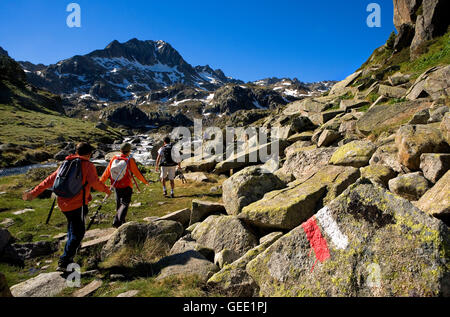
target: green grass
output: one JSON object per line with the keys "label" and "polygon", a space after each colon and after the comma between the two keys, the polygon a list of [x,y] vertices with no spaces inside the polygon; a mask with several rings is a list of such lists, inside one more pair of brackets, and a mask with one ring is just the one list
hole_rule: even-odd
{"label": "green grass", "polygon": [[121,137],[121,134],[115,129],[109,128],[105,131],[95,128],[95,123],[78,119],[70,118],[53,111],[41,112],[25,109],[19,109],[11,105],[4,105],[0,104],[0,143],[11,143],[31,148],[21,153],[6,153],[0,154],[0,167],[5,167],[13,165],[18,160],[25,157],[26,153],[32,153],[39,150],[45,150],[51,154],[55,154],[59,151],[58,144],[62,142],[75,142],[88,141],[96,145],[104,138],[108,138],[113,140]]}

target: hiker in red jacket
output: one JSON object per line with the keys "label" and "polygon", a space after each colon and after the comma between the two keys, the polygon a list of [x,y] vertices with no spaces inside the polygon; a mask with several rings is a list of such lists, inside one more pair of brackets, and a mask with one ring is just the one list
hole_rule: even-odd
{"label": "hiker in red jacket", "polygon": [[109,178],[112,186],[114,187],[116,195],[116,214],[112,225],[117,228],[126,222],[126,217],[133,192],[132,178],[135,183],[133,175],[134,175],[145,184],[150,185],[139,170],[134,159],[129,157],[130,155],[132,146],[128,143],[124,143],[121,147],[121,156],[115,156],[110,162],[100,179],[101,183],[105,183]]}
{"label": "hiker in red jacket", "polygon": [[[83,190],[79,192],[76,196],[69,198],[57,197],[58,206],[66,217],[68,222],[67,231],[67,241],[64,250],[64,252],[59,261],[57,271],[66,271],[67,266],[72,262],[77,250],[80,245],[85,233],[85,218],[88,212],[87,205],[92,199],[91,192],[91,188],[105,193],[109,196],[111,192],[109,188],[99,181],[97,172],[94,164],[89,161],[92,155],[94,149],[87,143],[79,143],[76,148],[76,154],[66,157],[66,161],[71,161],[77,159],[81,160],[82,181],[85,185]],[[45,190],[53,187],[56,178],[57,178],[59,168],[31,191],[23,194],[23,200],[33,200]],[[83,200],[83,192],[85,195]]]}

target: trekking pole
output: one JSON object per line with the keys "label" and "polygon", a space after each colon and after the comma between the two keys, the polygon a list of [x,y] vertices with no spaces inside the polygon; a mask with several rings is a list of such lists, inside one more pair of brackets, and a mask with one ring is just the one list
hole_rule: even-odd
{"label": "trekking pole", "polygon": [[50,210],[45,224],[48,225],[54,209],[57,198],[56,196],[54,199]]}
{"label": "trekking pole", "polygon": [[[105,196],[105,197],[99,206],[97,210],[93,216],[91,218],[87,228],[86,231],[88,231],[92,225],[99,212],[109,197],[110,196]],[[114,186],[118,180],[118,179],[122,173],[128,165],[128,162],[122,169],[116,178],[114,182],[111,186],[111,187],[115,187]],[[131,154],[129,157],[131,158]]]}

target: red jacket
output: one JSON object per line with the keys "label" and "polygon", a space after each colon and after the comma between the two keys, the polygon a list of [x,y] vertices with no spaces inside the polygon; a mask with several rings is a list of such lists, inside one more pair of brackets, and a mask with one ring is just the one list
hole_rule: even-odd
{"label": "red jacket", "polygon": [[137,177],[141,181],[148,186],[148,182],[140,172],[138,168],[134,159],[133,158],[129,159],[127,155],[121,154],[119,158],[116,156],[111,160],[102,176],[101,176],[100,180],[103,184],[110,178],[111,185],[116,181],[111,178],[111,167],[113,162],[118,159],[121,159],[129,160],[125,175],[122,179],[114,184],[114,188],[122,188],[133,187],[132,181],[131,177],[132,177],[131,173]]}
{"label": "red jacket", "polygon": [[[66,160],[71,160],[79,157],[82,161],[82,168],[83,184],[87,184],[85,187],[85,201],[86,205],[92,200],[91,191],[91,187],[98,191],[106,193],[110,193],[109,188],[99,181],[97,172],[95,166],[89,160],[79,156],[80,155],[71,155],[67,157],[66,156]],[[83,203],[83,190],[78,195],[72,198],[66,198],[58,197],[57,202],[60,209],[64,212],[75,210],[82,207]],[[52,187],[56,178],[58,171],[58,169],[48,177],[34,189],[31,193],[34,197],[38,196],[45,190]]]}

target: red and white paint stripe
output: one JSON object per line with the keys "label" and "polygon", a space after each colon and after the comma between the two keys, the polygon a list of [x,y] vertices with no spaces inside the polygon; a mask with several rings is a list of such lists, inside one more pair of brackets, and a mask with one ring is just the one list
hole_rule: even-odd
{"label": "red and white paint stripe", "polygon": [[348,245],[348,237],[341,232],[336,222],[332,216],[328,207],[325,207],[318,211],[315,217],[322,227],[328,237],[329,236],[331,240],[337,249],[341,249],[345,250]]}
{"label": "red and white paint stripe", "polygon": [[[316,262],[319,261],[322,263],[331,257],[327,241],[322,234],[321,230],[317,223],[318,221],[328,237],[329,236],[334,246],[339,249],[345,249],[348,245],[348,238],[340,230],[337,223],[333,218],[328,207],[323,207],[317,214],[301,225],[306,235],[312,249],[315,253],[316,258]],[[316,263],[315,262],[311,270],[313,270]]]}

